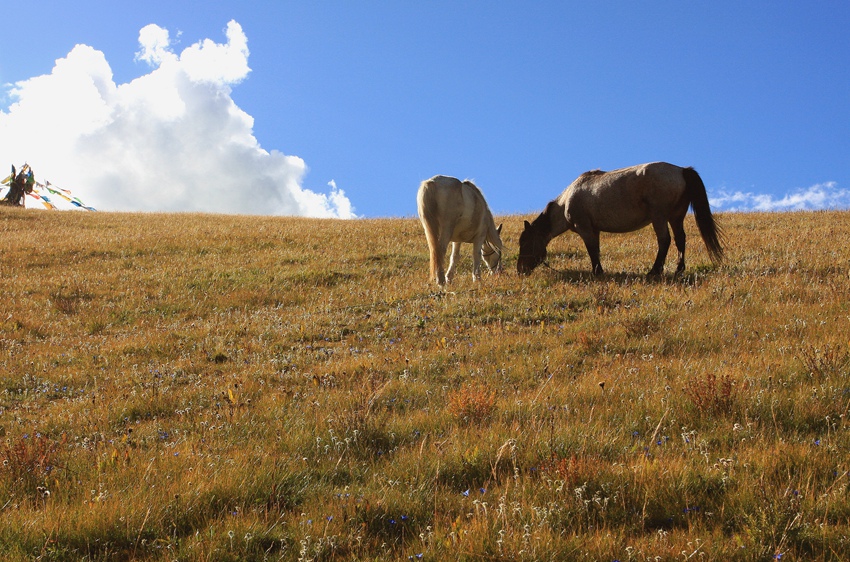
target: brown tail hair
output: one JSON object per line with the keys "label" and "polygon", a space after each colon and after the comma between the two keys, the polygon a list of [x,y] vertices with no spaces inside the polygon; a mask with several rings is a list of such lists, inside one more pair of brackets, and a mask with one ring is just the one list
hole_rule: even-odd
{"label": "brown tail hair", "polygon": [[724,234],[716,222],[710,208],[706,190],[704,184],[699,175],[693,167],[683,168],[683,173],[686,189],[699,231],[708,251],[711,260],[715,263],[722,262],[724,255],[723,242]]}

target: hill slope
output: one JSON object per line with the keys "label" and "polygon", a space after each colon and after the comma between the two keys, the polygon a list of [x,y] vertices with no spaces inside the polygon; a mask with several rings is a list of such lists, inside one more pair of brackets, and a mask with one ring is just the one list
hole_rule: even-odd
{"label": "hill slope", "polygon": [[0,209],[2,308],[0,316],[0,554],[6,559],[27,558],[111,560],[414,559],[671,559],[704,553],[710,559],[845,559],[850,557],[850,499],[848,495],[850,372],[848,212],[720,215],[729,243],[725,265],[713,267],[689,217],[688,271],[682,279],[643,280],[656,252],[650,229],[627,235],[602,235],[602,261],[609,275],[593,280],[579,237],[565,234],[550,245],[550,266],[522,279],[514,272],[521,217],[505,217],[506,272],[472,285],[468,245],[451,293],[439,294],[428,278],[427,246],[417,219],[342,221],[197,215],[82,214]]}

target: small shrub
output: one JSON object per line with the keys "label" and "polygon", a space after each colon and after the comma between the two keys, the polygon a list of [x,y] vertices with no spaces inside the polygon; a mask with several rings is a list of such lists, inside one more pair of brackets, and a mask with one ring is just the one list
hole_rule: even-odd
{"label": "small shrub", "polygon": [[79,303],[91,300],[92,296],[77,288],[66,293],[64,286],[58,288],[55,292],[51,294],[51,302],[53,307],[56,311],[66,315],[75,315],[78,311]]}
{"label": "small shrub", "polygon": [[817,380],[822,380],[834,376],[840,376],[847,373],[850,368],[850,354],[828,344],[821,348],[811,346],[807,346],[801,349],[797,357],[806,371],[806,375]]}
{"label": "small shrub", "polygon": [[496,393],[494,391],[479,387],[472,387],[466,386],[449,395],[448,402],[448,410],[454,418],[460,421],[478,424],[491,419],[496,409]]}
{"label": "small shrub", "polygon": [[626,320],[623,324],[626,330],[626,334],[630,337],[635,338],[644,338],[659,331],[662,326],[662,320],[654,316],[650,315]]}
{"label": "small shrub", "polygon": [[31,437],[25,433],[11,444],[7,442],[3,449],[2,465],[0,469],[0,487],[13,491],[20,491],[27,497],[35,499],[44,497],[49,494],[47,487],[47,479],[60,465],[59,450],[63,442],[58,442],[39,435]]}
{"label": "small shrub", "polygon": [[734,381],[729,375],[725,374],[718,378],[714,373],[707,373],[702,377],[697,376],[689,379],[686,383],[684,392],[700,415],[719,415],[731,412],[733,406],[736,400],[736,387]]}

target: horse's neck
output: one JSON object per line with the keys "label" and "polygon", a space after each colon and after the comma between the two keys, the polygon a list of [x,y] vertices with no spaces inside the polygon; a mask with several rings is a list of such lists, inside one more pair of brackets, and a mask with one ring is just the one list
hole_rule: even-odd
{"label": "horse's neck", "polygon": [[565,215],[565,206],[556,200],[549,203],[546,210],[546,213],[549,219],[550,225],[549,241],[550,240],[566,232],[570,227]]}
{"label": "horse's neck", "polygon": [[498,248],[502,248],[503,246],[500,236],[492,216],[488,220],[486,239],[493,247]]}

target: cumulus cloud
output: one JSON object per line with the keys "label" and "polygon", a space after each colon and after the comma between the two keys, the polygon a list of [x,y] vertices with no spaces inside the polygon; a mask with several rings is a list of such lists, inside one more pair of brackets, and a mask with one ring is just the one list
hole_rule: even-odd
{"label": "cumulus cloud", "polygon": [[850,189],[838,189],[836,182],[827,182],[819,184],[787,194],[780,198],[776,198],[771,195],[739,191],[729,192],[722,190],[710,198],[711,207],[724,211],[760,211],[765,212],[782,211],[833,209],[850,208]]}
{"label": "cumulus cloud", "polygon": [[30,162],[40,182],[46,179],[63,188],[71,190],[88,204],[102,210],[133,211],[168,211],[292,215],[350,218],[355,216],[351,202],[332,180],[329,193],[318,193],[302,186],[307,167],[301,158],[262,148],[253,134],[253,118],[234,103],[230,90],[249,75],[247,39],[240,25],[232,20],[226,27],[226,44],[205,39],[175,54],[167,30],[151,24],[140,30],[136,60],[149,64],[152,71],[126,84],[116,84],[104,54],[87,45],[76,45],[66,57],[57,60],[51,73],[15,83],[9,93],[14,102],[4,111],[0,110],[0,154],[16,163]]}

